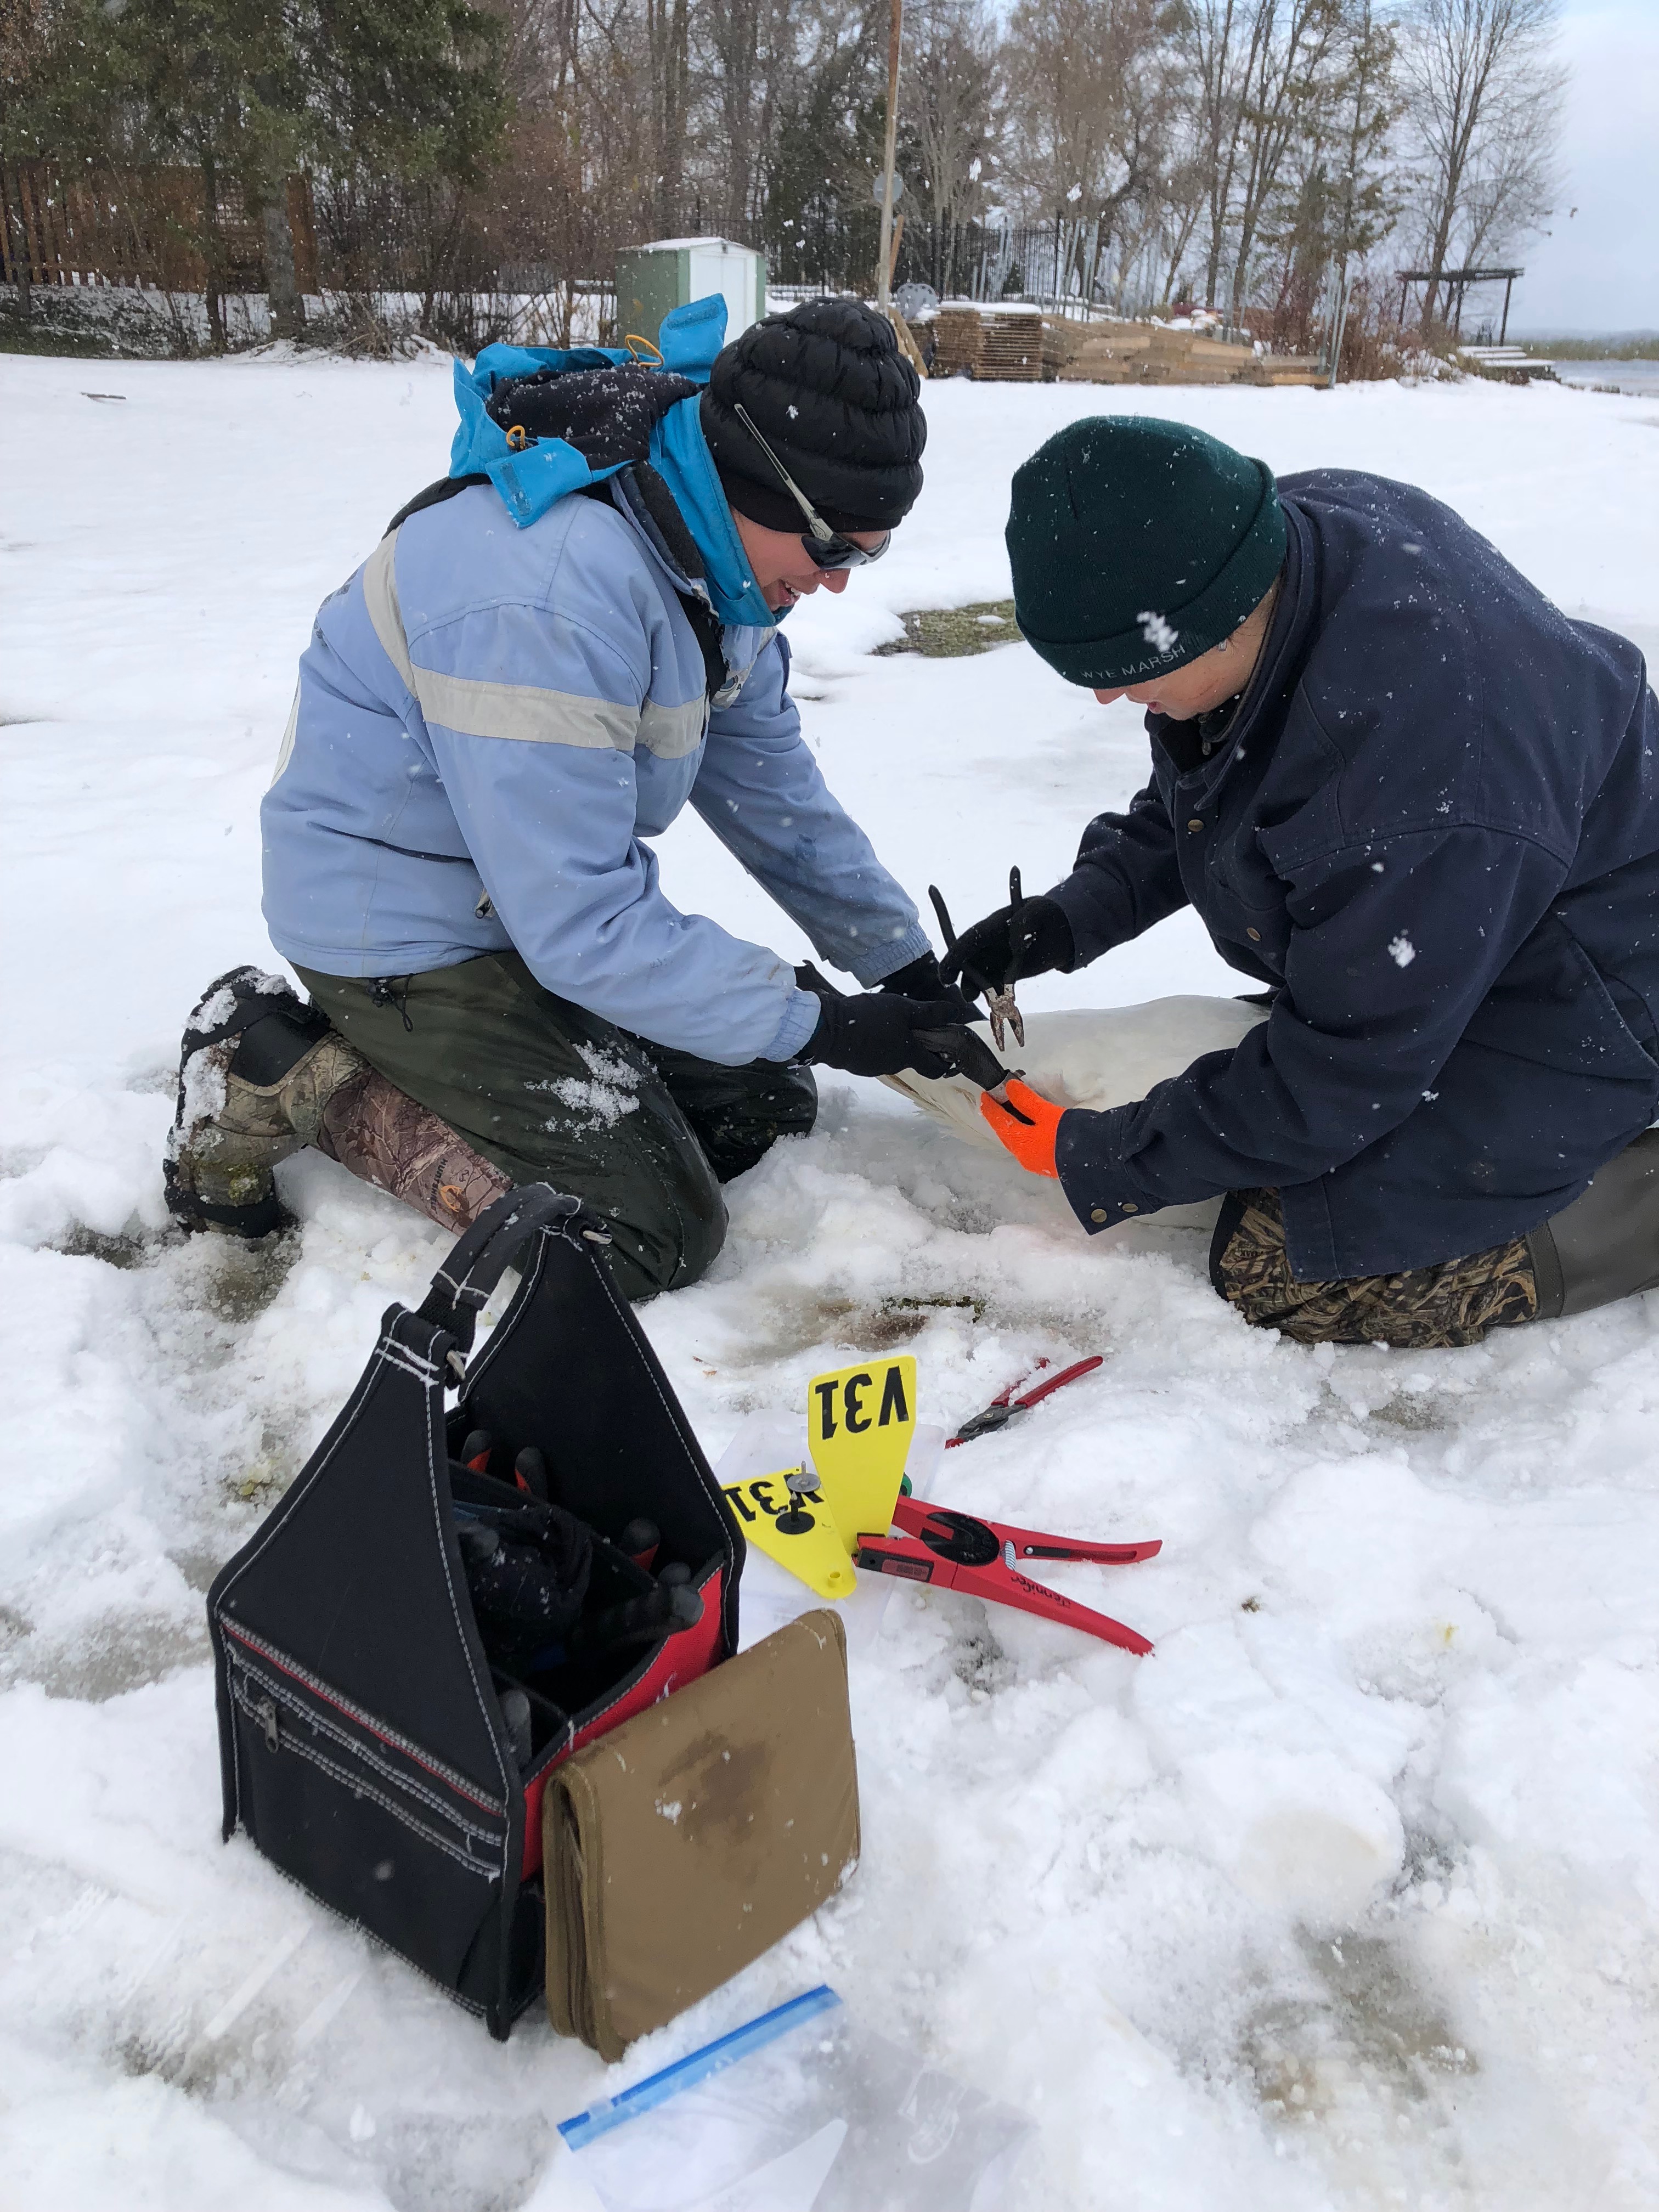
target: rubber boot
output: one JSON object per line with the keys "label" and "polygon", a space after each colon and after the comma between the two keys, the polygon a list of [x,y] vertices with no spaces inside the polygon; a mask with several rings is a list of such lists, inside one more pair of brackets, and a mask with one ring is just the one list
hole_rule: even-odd
{"label": "rubber boot", "polygon": [[1532,1231],[1527,1238],[1536,1279],[1539,1320],[1571,1316],[1659,1286],[1659,1127],[1645,1132],[1598,1170],[1590,1186],[1577,1200]]}
{"label": "rubber boot", "polygon": [[271,1171],[277,1162],[319,1139],[325,1109],[337,1091],[367,1069],[362,1056],[332,1030],[325,1013],[302,1002],[286,980],[246,966],[229,971],[212,984],[191,1014],[184,1033],[177,1108],[163,1168],[167,1206],[191,1230],[212,1229],[248,1238],[260,1238],[284,1224]]}
{"label": "rubber boot", "polygon": [[355,1175],[416,1208],[430,1220],[454,1232],[468,1227],[488,1206],[514,1187],[510,1176],[487,1160],[440,1117],[366,1064],[336,1091],[324,1109],[317,1146]]}

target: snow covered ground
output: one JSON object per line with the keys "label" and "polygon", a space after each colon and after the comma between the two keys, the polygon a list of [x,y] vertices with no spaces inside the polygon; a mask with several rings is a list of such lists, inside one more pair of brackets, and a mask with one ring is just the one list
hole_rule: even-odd
{"label": "snow covered ground", "polygon": [[[417,1296],[443,1240],[315,1155],[284,1175],[299,1232],[256,1252],[166,1234],[158,1166],[182,1014],[215,972],[262,957],[256,818],[313,611],[447,458],[452,410],[441,365],[144,365],[0,359],[0,708],[6,904],[0,1243],[12,1437],[0,1486],[0,2203],[33,2209],[550,2211],[584,2202],[553,2125],[623,2082],[823,1978],[866,2021],[1035,2118],[1020,2203],[1073,2212],[1316,2212],[1321,2207],[1615,2212],[1659,2203],[1659,1297],[1449,1353],[1304,1350],[1248,1330],[1209,1291],[1199,1237],[1151,1224],[1087,1243],[1053,1193],[933,1129],[882,1088],[831,1077],[820,1127],[732,1189],[732,1234],[711,1279],[646,1310],[645,1323],[711,1454],[751,1409],[798,1409],[811,1372],[903,1340],[921,1360],[923,1419],[956,1422],[1043,1355],[1106,1362],[1023,1426],[950,1456],[947,1497],[1037,1526],[1165,1540],[1153,1564],[1054,1577],[1158,1639],[1146,1662],[968,1601],[900,1591],[854,1652],[866,1856],[841,1901],[614,2073],[530,2017],[506,2048],[273,1874],[242,1841],[223,1848],[201,1593],[313,1443],[359,1370],[387,1299]],[[889,561],[792,623],[808,727],[831,780],[918,896],[937,879],[961,918],[994,903],[1014,860],[1034,886],[1062,872],[1084,820],[1141,780],[1138,718],[1066,688],[1018,644],[966,661],[869,658],[904,609],[1002,597],[1007,477],[1050,428],[1127,394],[954,384],[930,389],[929,489]],[[1285,470],[1342,462],[1417,479],[1456,505],[1559,600],[1659,645],[1659,422],[1651,399],[1479,386],[1135,394],[1135,407],[1195,420]],[[1081,975],[1030,986],[1030,1005],[1121,1003],[1234,981],[1182,917]],[[793,931],[690,819],[662,842],[672,894],[797,954]]]}

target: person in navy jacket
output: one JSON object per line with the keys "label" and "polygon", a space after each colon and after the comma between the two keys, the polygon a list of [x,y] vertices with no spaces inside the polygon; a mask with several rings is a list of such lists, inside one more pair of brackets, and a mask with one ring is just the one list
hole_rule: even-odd
{"label": "person in navy jacket", "polygon": [[1067,680],[1146,707],[1152,775],[1126,811],[1096,817],[1063,883],[974,926],[945,965],[978,987],[1087,964],[1185,904],[1198,911],[1221,956],[1264,992],[1271,1013],[1234,1049],[1206,1056],[1140,1101],[1100,1113],[1059,1109],[1013,1085],[1023,1120],[987,1103],[987,1117],[1026,1164],[1056,1175],[1085,1230],[1221,1194],[1212,1275],[1246,1318],[1306,1340],[1471,1343],[1492,1327],[1580,1310],[1659,1280],[1659,710],[1638,649],[1607,630],[1567,618],[1456,514],[1419,489],[1359,471],[1326,468],[1284,478],[1192,428],[1152,420],[1091,418],[1052,438],[1016,475],[1008,535],[1020,629]]}

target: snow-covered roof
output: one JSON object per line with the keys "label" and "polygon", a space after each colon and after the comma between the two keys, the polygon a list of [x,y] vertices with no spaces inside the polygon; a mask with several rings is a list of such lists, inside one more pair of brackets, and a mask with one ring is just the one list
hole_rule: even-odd
{"label": "snow-covered roof", "polygon": [[632,250],[643,252],[675,251],[697,247],[718,247],[728,252],[744,253],[756,252],[759,251],[719,236],[706,235],[650,241]]}

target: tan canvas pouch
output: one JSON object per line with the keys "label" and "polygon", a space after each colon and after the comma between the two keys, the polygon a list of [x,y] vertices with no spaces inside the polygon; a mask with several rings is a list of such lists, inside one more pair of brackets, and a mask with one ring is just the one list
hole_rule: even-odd
{"label": "tan canvas pouch", "polygon": [[729,1978],[807,1917],[841,1886],[859,1856],[860,1835],[856,1769],[848,1708],[844,1628],[836,1613],[823,1609],[807,1614],[601,1737],[565,1762],[550,1777],[544,1803],[548,2014],[556,2032],[578,2036],[610,2061]]}

